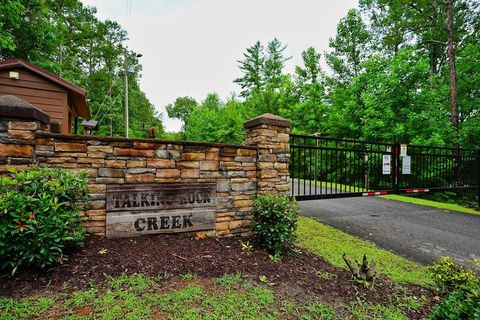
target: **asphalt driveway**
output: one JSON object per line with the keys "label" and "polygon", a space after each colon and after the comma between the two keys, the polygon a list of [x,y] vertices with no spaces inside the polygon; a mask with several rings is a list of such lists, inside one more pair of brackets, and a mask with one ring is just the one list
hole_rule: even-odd
{"label": "asphalt driveway", "polygon": [[299,201],[303,215],[317,219],[326,224],[346,232],[372,241],[381,247],[420,263],[429,263],[441,256],[450,256],[462,264],[475,258],[480,258],[480,215],[475,215],[438,209],[419,205],[373,197],[361,197],[339,199]]}

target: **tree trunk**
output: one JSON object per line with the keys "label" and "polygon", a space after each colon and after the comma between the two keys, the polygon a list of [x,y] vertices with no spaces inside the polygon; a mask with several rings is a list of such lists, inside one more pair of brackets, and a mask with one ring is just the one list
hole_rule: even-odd
{"label": "tree trunk", "polygon": [[447,19],[448,46],[447,52],[449,62],[450,76],[451,98],[451,122],[454,130],[455,138],[454,144],[458,144],[458,132],[459,120],[458,107],[457,103],[458,99],[455,65],[455,57],[454,38],[453,3],[454,0],[446,0],[448,18]]}
{"label": "tree trunk", "polygon": [[455,180],[458,185],[463,184],[460,180],[460,161],[461,163],[459,140],[459,126],[458,97],[455,64],[454,32],[453,1],[455,0],[446,0],[447,12],[447,24],[448,48],[447,53],[450,72],[451,100],[451,121],[454,131],[454,138],[453,145],[454,143],[453,158],[454,174]]}

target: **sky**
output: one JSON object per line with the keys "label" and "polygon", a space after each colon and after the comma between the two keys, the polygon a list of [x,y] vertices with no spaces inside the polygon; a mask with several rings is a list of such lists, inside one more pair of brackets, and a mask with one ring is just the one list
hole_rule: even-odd
{"label": "sky", "polygon": [[311,46],[322,53],[328,50],[328,39],[335,36],[337,22],[346,15],[349,9],[358,7],[357,0],[166,0],[81,0],[85,5],[97,7],[97,16],[101,19],[109,19],[117,21],[127,30],[129,37],[127,44],[128,48],[143,55],[140,59],[143,68],[140,86],[150,100],[162,114],[166,131],[179,131],[181,126],[180,121],[168,118],[164,107],[180,96],[191,96],[199,102],[203,100],[209,92],[216,92],[224,99],[232,93],[241,91],[239,86],[232,81],[241,76],[237,61],[242,59],[245,50],[259,40],[265,45],[275,37],[287,45],[286,55],[292,57],[286,64],[285,72],[293,73],[295,65],[301,65],[301,52]]}

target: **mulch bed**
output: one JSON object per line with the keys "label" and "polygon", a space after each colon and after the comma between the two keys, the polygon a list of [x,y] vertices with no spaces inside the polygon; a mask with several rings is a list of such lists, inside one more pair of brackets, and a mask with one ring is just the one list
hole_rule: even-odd
{"label": "mulch bed", "polygon": [[[105,282],[105,274],[113,276],[138,273],[154,276],[162,275],[166,272],[175,277],[184,274],[193,273],[200,277],[212,278],[228,274],[239,274],[257,282],[260,275],[265,275],[272,289],[291,300],[304,303],[316,298],[327,304],[337,305],[362,298],[373,303],[386,304],[398,289],[388,279],[381,277],[377,279],[373,290],[352,282],[350,274],[347,270],[334,267],[316,255],[300,250],[296,250],[287,255],[281,262],[273,262],[263,250],[256,249],[249,255],[241,250],[241,242],[249,239],[229,238],[209,238],[198,240],[190,235],[153,235],[137,238],[128,238],[111,240],[92,236],[87,239],[84,248],[71,255],[67,264],[47,271],[31,270],[19,270],[13,278],[6,275],[0,277],[0,296],[22,297],[48,290],[75,290],[87,288],[90,282]],[[421,312],[411,312],[407,315],[412,319],[423,318],[430,312],[433,306],[433,292],[417,286],[410,285],[406,286],[409,295],[420,296],[425,295],[429,301]],[[332,278],[327,280],[319,278],[319,273],[330,273]],[[105,248],[107,253],[101,253]]]}

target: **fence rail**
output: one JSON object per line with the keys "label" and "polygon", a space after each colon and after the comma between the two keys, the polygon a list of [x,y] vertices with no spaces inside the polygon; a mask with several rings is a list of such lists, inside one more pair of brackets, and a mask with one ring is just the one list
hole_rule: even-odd
{"label": "fence rail", "polygon": [[471,189],[480,189],[480,151],[468,149],[409,145],[402,153],[402,145],[362,141],[350,139],[338,139],[327,137],[300,135],[292,135],[290,137],[290,163],[291,193],[299,200],[361,196],[367,196],[394,193],[431,192],[437,191]]}

